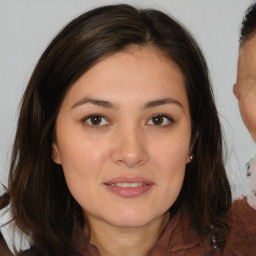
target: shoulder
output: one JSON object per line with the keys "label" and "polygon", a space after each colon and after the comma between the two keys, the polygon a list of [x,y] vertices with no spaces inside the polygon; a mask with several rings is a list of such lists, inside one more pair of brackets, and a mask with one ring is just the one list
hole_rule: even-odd
{"label": "shoulder", "polygon": [[246,255],[256,255],[256,210],[251,207],[248,203],[246,197],[241,198],[243,199],[235,200],[227,214],[227,218],[226,220],[229,226],[230,230],[229,234],[227,238],[224,255],[235,255],[239,256]]}

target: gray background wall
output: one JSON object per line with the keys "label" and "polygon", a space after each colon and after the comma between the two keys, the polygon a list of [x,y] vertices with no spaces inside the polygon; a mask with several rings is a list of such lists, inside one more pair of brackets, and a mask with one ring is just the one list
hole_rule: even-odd
{"label": "gray background wall", "polygon": [[[218,109],[225,134],[227,149],[227,158],[226,167],[233,187],[237,186],[244,181],[238,178],[240,169],[255,152],[255,146],[241,120],[236,100],[232,93],[232,87],[236,80],[236,68],[238,52],[238,34],[239,26],[245,10],[252,1],[248,0],[138,0],[124,0],[123,3],[133,4],[140,7],[151,7],[167,11],[186,25],[196,37],[204,52],[209,65]],[[63,25],[79,14],[91,8],[106,4],[119,3],[116,1],[104,0],[8,0],[0,0],[0,180],[3,184],[7,184],[8,167],[12,143],[14,138],[19,102],[27,82],[40,55],[51,39]],[[0,187],[0,194],[4,191]],[[240,193],[237,189],[233,193]]]}

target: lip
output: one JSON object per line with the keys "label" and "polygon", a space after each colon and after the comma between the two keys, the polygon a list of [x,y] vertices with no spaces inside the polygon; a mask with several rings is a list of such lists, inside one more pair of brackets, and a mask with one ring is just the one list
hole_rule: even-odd
{"label": "lip", "polygon": [[[105,187],[111,192],[115,194],[124,198],[134,198],[139,196],[151,190],[154,185],[154,183],[148,179],[147,179],[143,177],[129,177],[123,176],[125,177],[117,177],[104,182]],[[124,187],[116,186],[117,183],[140,183],[140,185],[136,187]]]}

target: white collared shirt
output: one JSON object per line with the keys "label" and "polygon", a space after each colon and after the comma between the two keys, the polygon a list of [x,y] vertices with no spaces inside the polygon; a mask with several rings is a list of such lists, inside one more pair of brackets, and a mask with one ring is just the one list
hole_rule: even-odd
{"label": "white collared shirt", "polygon": [[241,179],[243,182],[244,183],[240,184],[240,188],[239,191],[241,191],[241,196],[240,194],[239,198],[246,197],[249,205],[256,210],[256,154],[254,157],[250,159],[242,170],[240,176],[241,174]]}

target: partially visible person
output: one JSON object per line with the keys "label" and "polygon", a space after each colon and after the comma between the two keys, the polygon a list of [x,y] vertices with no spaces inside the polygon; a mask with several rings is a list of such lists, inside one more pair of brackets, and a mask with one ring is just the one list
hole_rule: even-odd
{"label": "partially visible person", "polygon": [[[241,25],[240,36],[239,54],[237,74],[237,81],[233,89],[234,93],[238,100],[240,112],[244,123],[251,135],[252,139],[256,142],[256,3],[253,3],[247,10]],[[243,184],[242,191],[243,196],[246,196],[249,204],[256,209],[256,156],[247,163],[241,175],[246,175],[248,182]]]}

